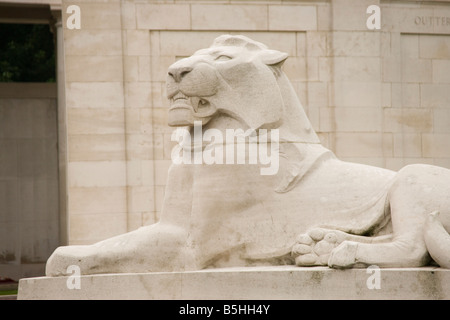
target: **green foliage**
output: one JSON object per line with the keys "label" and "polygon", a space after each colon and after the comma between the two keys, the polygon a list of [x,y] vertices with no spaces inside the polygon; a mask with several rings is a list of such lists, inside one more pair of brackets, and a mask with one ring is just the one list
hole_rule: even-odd
{"label": "green foliage", "polygon": [[17,295],[18,291],[17,289],[13,290],[10,290],[0,291],[0,296],[3,295]]}
{"label": "green foliage", "polygon": [[55,58],[54,39],[53,35],[50,31],[49,25],[17,24],[0,24],[0,82],[55,82]]}

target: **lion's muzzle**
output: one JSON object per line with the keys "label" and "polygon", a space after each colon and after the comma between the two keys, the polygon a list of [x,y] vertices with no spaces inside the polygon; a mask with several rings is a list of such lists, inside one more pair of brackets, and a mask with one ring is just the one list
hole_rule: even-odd
{"label": "lion's muzzle", "polygon": [[188,58],[176,62],[168,69],[167,86],[167,96],[170,102],[169,115],[169,125],[174,126],[180,126],[193,125],[194,121],[201,121],[205,124],[218,111],[210,99],[216,94],[219,81],[214,69],[206,63],[194,63]]}

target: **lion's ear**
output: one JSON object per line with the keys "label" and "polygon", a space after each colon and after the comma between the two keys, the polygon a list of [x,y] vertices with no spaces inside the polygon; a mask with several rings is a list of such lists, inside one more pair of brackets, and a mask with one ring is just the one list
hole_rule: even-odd
{"label": "lion's ear", "polygon": [[261,59],[266,65],[273,66],[281,66],[288,57],[288,54],[286,53],[275,50],[271,50],[267,49],[269,50],[264,50],[260,55]]}

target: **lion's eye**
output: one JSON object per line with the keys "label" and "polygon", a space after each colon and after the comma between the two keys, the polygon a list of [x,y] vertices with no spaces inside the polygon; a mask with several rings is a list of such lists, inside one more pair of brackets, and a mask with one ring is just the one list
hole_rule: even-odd
{"label": "lion's eye", "polygon": [[215,61],[224,61],[231,60],[232,58],[232,57],[225,55],[221,55],[217,57],[216,56]]}

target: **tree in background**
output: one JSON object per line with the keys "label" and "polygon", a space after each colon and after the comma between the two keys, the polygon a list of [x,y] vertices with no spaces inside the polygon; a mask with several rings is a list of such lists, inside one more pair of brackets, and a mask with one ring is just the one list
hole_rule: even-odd
{"label": "tree in background", "polygon": [[0,24],[0,82],[55,82],[55,51],[53,34],[51,33],[49,25],[27,24]]}

